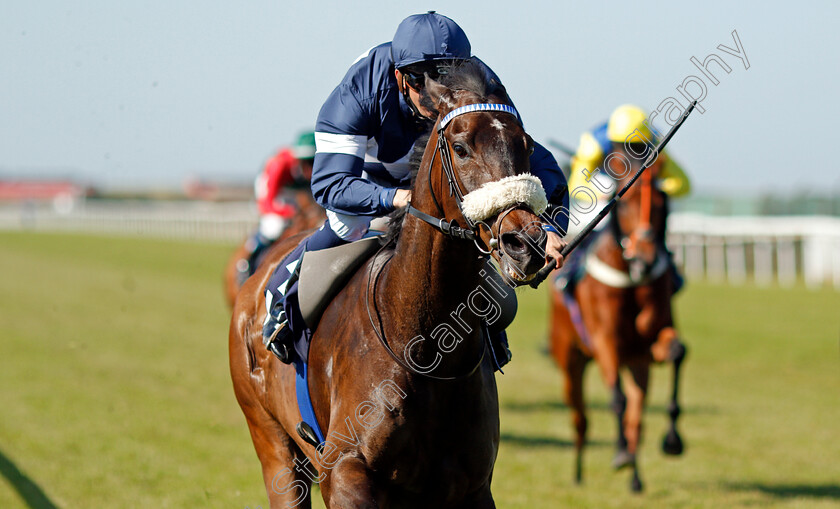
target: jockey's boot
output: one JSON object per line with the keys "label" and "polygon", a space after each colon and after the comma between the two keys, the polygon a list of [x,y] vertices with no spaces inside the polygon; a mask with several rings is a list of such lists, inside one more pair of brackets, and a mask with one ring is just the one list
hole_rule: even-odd
{"label": "jockey's boot", "polygon": [[238,260],[236,266],[238,277],[239,287],[255,272],[259,256],[274,242],[270,239],[257,232],[246,241],[245,246],[248,251],[247,257]]}
{"label": "jockey's boot", "polygon": [[579,245],[577,249],[564,259],[564,262],[560,269],[556,271],[556,276],[554,282],[555,288],[560,291],[573,296],[576,285],[582,278],[584,274],[584,264],[588,248],[598,235],[588,235]]}
{"label": "jockey's boot", "polygon": [[677,265],[672,265],[670,270],[671,274],[673,289],[673,294],[678,293],[683,287],[685,283],[685,279],[681,274],[676,266]]}
{"label": "jockey's boot", "polygon": [[676,294],[682,289],[685,284],[685,280],[677,266],[673,258],[673,255],[671,251],[666,249],[666,253],[668,258],[668,262],[669,266],[668,273],[672,283],[672,295]]}
{"label": "jockey's boot", "polygon": [[[299,277],[300,261],[305,251],[304,245],[300,245],[282,260],[275,272],[270,278],[267,291],[271,296],[270,306],[267,313],[263,328],[263,341],[266,348],[274,354],[278,359],[287,364],[292,362],[294,337],[285,308],[286,300],[289,296],[292,288],[296,289],[296,283]],[[272,287],[277,293],[269,291]]]}
{"label": "jockey's boot", "polygon": [[[297,295],[300,264],[305,252],[319,250],[337,246],[346,243],[335,234],[327,221],[321,228],[305,240],[283,259],[269,280],[266,293],[269,297],[269,308],[263,328],[263,341],[267,349],[285,363],[291,363],[294,356],[294,342],[306,327],[299,313]],[[296,318],[291,321],[286,313],[292,313]]]}
{"label": "jockey's boot", "polygon": [[274,306],[269,314],[269,318],[263,329],[263,340],[267,349],[273,353],[281,362],[288,364],[292,362],[293,342],[294,338],[281,301]]}

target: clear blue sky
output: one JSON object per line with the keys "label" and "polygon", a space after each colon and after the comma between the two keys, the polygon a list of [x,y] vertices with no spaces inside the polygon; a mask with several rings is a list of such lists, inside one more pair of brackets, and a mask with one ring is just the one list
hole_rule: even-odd
{"label": "clear blue sky", "polygon": [[[0,175],[69,176],[113,187],[177,185],[187,175],[249,180],[273,150],[292,141],[298,131],[313,124],[322,102],[360,52],[390,39],[399,22],[408,15],[434,8],[458,22],[470,37],[473,50],[501,76],[522,114],[529,132],[540,142],[553,138],[575,146],[581,132],[607,117],[614,106],[631,101],[651,110],[671,95],[685,102],[676,89],[687,76],[701,74],[688,59],[718,53],[733,70],[728,74],[712,66],[720,85],[708,87],[704,114],[694,114],[674,140],[670,151],[692,175],[696,188],[751,194],[760,191],[840,191],[840,173],[833,152],[840,111],[836,97],[840,74],[840,4],[833,2],[693,2],[682,5],[646,1],[624,2],[498,1],[432,3],[317,1],[312,2],[179,0],[109,1],[5,0],[0,7]],[[720,44],[735,48],[731,31],[737,30],[751,67],[717,49]]]}

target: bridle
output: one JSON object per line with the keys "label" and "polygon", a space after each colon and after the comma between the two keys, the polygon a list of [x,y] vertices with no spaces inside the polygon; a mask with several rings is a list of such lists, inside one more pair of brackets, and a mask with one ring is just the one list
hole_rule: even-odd
{"label": "bridle", "polygon": [[[410,203],[407,207],[407,212],[430,225],[449,237],[473,241],[483,257],[489,256],[494,249],[499,249],[499,238],[485,222],[472,220],[464,212],[464,194],[458,181],[452,164],[450,146],[443,133],[449,124],[457,116],[473,112],[502,112],[514,115],[519,120],[518,112],[512,106],[500,104],[480,103],[463,106],[455,109],[441,119],[437,130],[438,140],[428,168],[432,168],[435,158],[439,155],[443,172],[447,180],[451,196],[453,196],[466,227],[462,227],[454,220],[449,221],[445,217],[439,218],[416,209]],[[489,339],[487,330],[482,329],[483,343],[482,351],[477,362],[465,373],[453,376],[439,376],[415,369],[393,351],[385,337],[380,314],[376,306],[376,285],[383,268],[390,261],[390,257],[376,267],[378,257],[387,246],[383,245],[374,257],[369,269],[365,300],[370,323],[377,337],[391,358],[406,371],[427,378],[442,381],[452,381],[465,379],[473,375],[483,363],[487,352]],[[491,235],[490,250],[485,250],[479,243],[481,226],[488,229]],[[440,214],[445,216],[445,212],[435,195],[430,174],[429,183],[430,194]],[[500,225],[504,217],[521,205],[517,204],[508,207],[499,214],[496,223]],[[373,307],[379,322],[379,329],[375,324],[371,307],[371,299],[373,299]]]}
{"label": "bridle", "polygon": [[[499,237],[487,223],[482,220],[475,221],[469,218],[464,212],[463,204],[465,195],[459,183],[452,163],[450,147],[445,135],[445,129],[454,118],[464,114],[476,112],[502,112],[514,115],[519,122],[519,115],[515,108],[506,104],[477,103],[463,106],[453,110],[443,117],[439,123],[437,130],[438,140],[429,167],[431,168],[435,159],[439,155],[444,176],[446,177],[451,196],[453,197],[466,227],[462,227],[454,220],[450,221],[445,218],[439,218],[421,211],[409,204],[406,209],[408,213],[429,224],[444,234],[450,237],[473,241],[482,255],[487,256],[499,247]],[[480,233],[482,226],[490,232],[489,250],[484,249],[480,243]],[[430,193],[438,210],[445,216],[444,210],[435,195],[431,177],[429,180]],[[499,215],[500,219],[520,205],[512,205],[506,209]],[[496,223],[500,225],[501,221],[497,219]]]}
{"label": "bridle", "polygon": [[[653,186],[651,172],[645,172],[640,179],[641,180],[639,189],[640,195],[640,201],[639,222],[638,229],[651,229],[651,214],[653,193],[652,186]],[[613,237],[618,245],[624,250],[630,248],[633,241],[631,238],[632,233],[628,234],[621,230],[618,214],[620,207],[616,207],[610,215],[610,227]]]}
{"label": "bridle", "polygon": [[[660,246],[658,240],[653,240],[656,244],[656,252],[653,260],[649,265],[645,265],[644,273],[634,276],[632,271],[624,273],[605,264],[592,252],[587,256],[587,271],[596,279],[611,286],[620,287],[628,287],[641,285],[661,275],[667,267],[664,252],[664,246]],[[637,228],[644,231],[652,231],[652,215],[654,191],[654,175],[650,172],[646,172],[641,175],[639,192],[640,196],[639,224]],[[622,231],[618,215],[619,207],[615,207],[610,213],[609,228],[612,236],[621,251],[623,259],[629,262],[634,259],[626,254],[638,239]]]}

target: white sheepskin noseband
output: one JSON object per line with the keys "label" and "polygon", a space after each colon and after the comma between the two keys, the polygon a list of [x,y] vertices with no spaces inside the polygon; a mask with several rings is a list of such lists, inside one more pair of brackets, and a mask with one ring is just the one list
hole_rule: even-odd
{"label": "white sheepskin noseband", "polygon": [[534,213],[539,214],[545,211],[547,204],[546,194],[539,179],[531,174],[522,174],[504,178],[498,181],[486,183],[479,188],[469,193],[464,197],[462,205],[464,216],[473,221],[482,221],[499,213],[512,206],[523,204],[530,208]]}

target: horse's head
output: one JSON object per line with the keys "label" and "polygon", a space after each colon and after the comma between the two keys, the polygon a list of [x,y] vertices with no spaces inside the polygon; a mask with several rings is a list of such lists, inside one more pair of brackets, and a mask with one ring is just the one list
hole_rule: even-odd
{"label": "horse's head", "polygon": [[487,82],[483,69],[473,62],[454,68],[440,83],[426,77],[423,106],[438,113],[438,122],[426,149],[421,167],[429,170],[419,174],[412,199],[417,206],[469,231],[478,249],[491,254],[499,262],[504,277],[517,284],[530,280],[545,262],[545,235],[538,215],[546,208],[546,197],[540,181],[530,173],[529,158],[535,143],[524,131],[517,113],[510,105],[505,89],[495,81]]}
{"label": "horse's head", "polygon": [[[639,279],[649,274],[655,263],[662,239],[666,215],[664,194],[655,187],[655,177],[661,166],[661,159],[657,159],[655,163],[644,172],[640,178],[627,192],[614,209],[611,224],[613,234],[622,251],[622,256],[628,266],[632,278]],[[613,143],[613,151],[605,161],[606,170],[613,176],[617,178],[619,187],[624,186],[639,169],[650,154],[651,147],[644,144],[625,144]]]}

